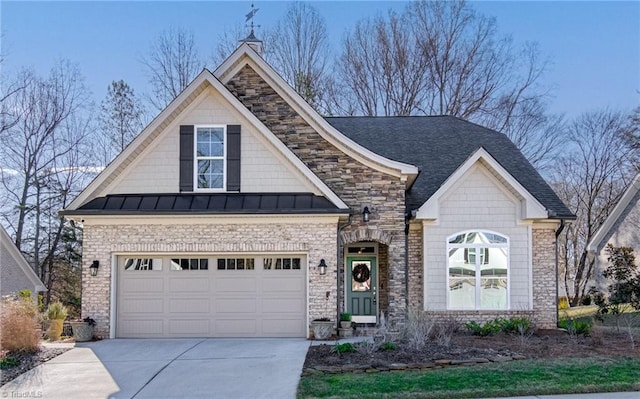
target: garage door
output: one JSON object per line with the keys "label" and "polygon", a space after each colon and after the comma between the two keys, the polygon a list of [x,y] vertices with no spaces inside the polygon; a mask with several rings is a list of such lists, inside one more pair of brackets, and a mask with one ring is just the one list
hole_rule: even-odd
{"label": "garage door", "polygon": [[116,336],[121,337],[306,337],[306,258],[300,255],[236,256],[146,256],[119,256],[118,261],[117,313]]}

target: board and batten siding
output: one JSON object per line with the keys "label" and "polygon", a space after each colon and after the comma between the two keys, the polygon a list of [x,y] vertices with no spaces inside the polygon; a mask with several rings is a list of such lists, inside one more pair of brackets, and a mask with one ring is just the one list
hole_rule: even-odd
{"label": "board and batten siding", "polygon": [[510,310],[529,310],[533,307],[531,303],[530,260],[530,238],[529,227],[518,223],[520,219],[520,201],[504,187],[489,170],[480,164],[475,164],[439,202],[439,216],[437,224],[426,224],[423,229],[424,245],[424,311],[447,311],[447,239],[453,234],[464,231],[477,231],[482,230],[496,232],[509,238],[509,260]]}
{"label": "board and batten siding", "polygon": [[289,165],[287,160],[273,149],[268,148],[264,141],[259,138],[260,133],[252,126],[212,88],[208,88],[186,109],[184,114],[169,125],[165,131],[141,153],[125,175],[121,176],[110,191],[102,194],[179,193],[179,171],[180,125],[241,125],[241,192],[312,192],[319,194],[306,179]]}

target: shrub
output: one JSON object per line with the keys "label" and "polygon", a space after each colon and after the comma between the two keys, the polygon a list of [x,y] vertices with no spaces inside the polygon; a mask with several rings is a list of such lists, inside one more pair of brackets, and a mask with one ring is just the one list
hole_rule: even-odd
{"label": "shrub", "polygon": [[581,335],[586,336],[590,335],[590,333],[592,326],[592,322],[578,319],[568,319],[560,321],[559,326],[567,331],[570,335],[575,336]]}
{"label": "shrub", "polygon": [[351,321],[352,318],[350,313],[346,312],[340,314],[340,321]]}
{"label": "shrub", "polygon": [[565,296],[558,298],[558,309],[562,310],[563,309],[567,309],[570,307],[569,304],[568,298]]}
{"label": "shrub", "polygon": [[0,369],[6,369],[17,366],[21,363],[20,362],[19,360],[15,358],[10,356],[5,356],[7,357],[2,357],[0,360]]}
{"label": "shrub", "polygon": [[63,320],[68,316],[68,311],[66,307],[60,302],[51,302],[47,308],[45,315],[48,320]]}
{"label": "shrub", "polygon": [[18,292],[18,296],[20,299],[31,300],[31,291],[27,289],[23,289]]}
{"label": "shrub", "polygon": [[401,332],[403,337],[409,348],[414,350],[419,351],[424,347],[430,338],[436,323],[423,312],[419,311],[410,311],[409,316]]}
{"label": "shrub", "polygon": [[590,306],[592,302],[592,298],[591,295],[587,294],[583,296],[580,301],[581,305],[586,306]]}
{"label": "shrub", "polygon": [[391,342],[384,342],[380,347],[380,349],[385,350],[395,350],[397,347],[395,343]]}
{"label": "shrub", "polygon": [[2,349],[10,352],[17,351],[34,352],[38,350],[40,339],[40,326],[37,317],[36,309],[31,300],[17,300],[13,298],[8,298],[3,300],[0,306],[0,345]]}
{"label": "shrub", "polygon": [[333,351],[339,354],[346,353],[351,353],[356,352],[356,349],[353,344],[346,342],[348,343],[336,343],[333,348]]}
{"label": "shrub", "polygon": [[474,321],[469,322],[465,323],[465,328],[471,331],[473,335],[484,336],[488,336],[493,335],[501,331],[501,322],[497,319],[488,321],[481,325]]}
{"label": "shrub", "polygon": [[511,334],[524,334],[528,332],[533,329],[533,323],[526,317],[512,317],[508,319],[496,319],[495,322],[499,323],[501,329],[504,333]]}

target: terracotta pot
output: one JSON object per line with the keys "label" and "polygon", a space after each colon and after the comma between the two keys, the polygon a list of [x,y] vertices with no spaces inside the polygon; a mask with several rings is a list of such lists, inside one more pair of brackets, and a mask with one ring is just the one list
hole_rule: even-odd
{"label": "terracotta pot", "polygon": [[50,320],[49,323],[49,327],[47,331],[47,336],[50,341],[55,341],[59,340],[63,331],[63,324],[64,320],[62,319],[56,319],[54,320]]}

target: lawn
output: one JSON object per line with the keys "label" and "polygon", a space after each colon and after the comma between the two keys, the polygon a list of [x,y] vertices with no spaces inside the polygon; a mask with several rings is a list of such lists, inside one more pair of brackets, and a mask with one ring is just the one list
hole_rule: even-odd
{"label": "lawn", "polygon": [[371,374],[337,374],[302,377],[298,387],[298,398],[324,398],[328,397],[351,398],[458,398],[490,397],[574,393],[626,391],[640,390],[640,358],[559,358],[529,360],[426,371],[387,372]]}

